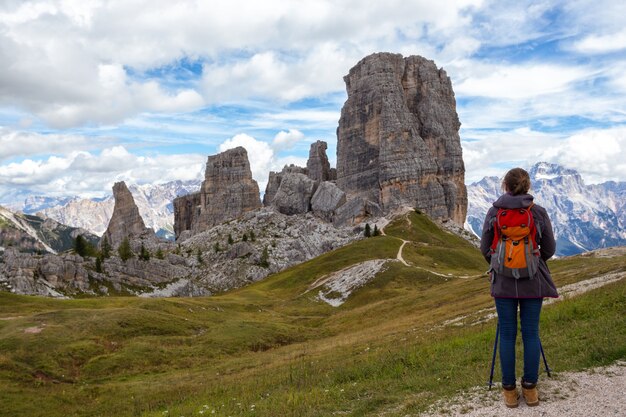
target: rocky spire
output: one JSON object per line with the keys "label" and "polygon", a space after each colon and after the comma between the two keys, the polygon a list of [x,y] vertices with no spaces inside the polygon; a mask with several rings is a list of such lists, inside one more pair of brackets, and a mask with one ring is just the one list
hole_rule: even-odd
{"label": "rocky spire", "polygon": [[113,213],[102,239],[106,237],[111,246],[116,247],[126,238],[141,237],[156,238],[154,230],[146,227],[131,193],[123,181],[114,184],[113,189],[113,194],[115,202]]}
{"label": "rocky spire", "polygon": [[331,179],[331,168],[326,154],[327,146],[326,142],[319,140],[311,144],[307,165],[308,175],[313,181],[327,181]]}
{"label": "rocky spire", "polygon": [[431,61],[419,56],[403,57],[399,54],[379,53],[363,58],[344,78],[347,88],[348,98],[342,109],[338,130],[337,161],[337,185],[351,198],[360,197],[379,205],[385,213],[403,205],[420,208],[435,218],[450,218],[463,225],[467,209],[467,195],[464,183],[464,166],[459,134],[460,123],[456,111],[456,102],[449,77]]}
{"label": "rocky spire", "polygon": [[242,146],[208,157],[205,174],[205,179],[199,192],[174,199],[175,219],[175,230],[177,238],[184,230],[190,230],[193,235],[223,222],[237,218],[246,212],[261,207],[259,188],[257,183],[252,177],[247,151]]}

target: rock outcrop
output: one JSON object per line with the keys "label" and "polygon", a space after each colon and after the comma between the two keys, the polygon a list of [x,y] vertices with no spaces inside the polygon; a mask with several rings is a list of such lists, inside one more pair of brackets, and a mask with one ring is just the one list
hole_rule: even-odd
{"label": "rock outcrop", "polygon": [[[273,206],[281,213],[290,215],[305,213],[312,210],[312,198],[320,184],[333,179],[335,171],[331,169],[326,153],[327,143],[319,140],[311,144],[306,168],[299,167],[294,165],[285,166],[280,173],[270,172],[269,178],[263,201],[265,206]],[[336,206],[330,207],[331,203],[336,205],[337,201],[327,201],[331,197],[323,192],[318,199],[317,213],[323,213],[320,217],[329,220]],[[338,192],[333,190],[336,198]],[[325,185],[325,191],[330,189]]]}
{"label": "rock outcrop", "polygon": [[0,291],[9,291],[20,294],[33,294],[59,297],[86,294],[96,295],[191,296],[209,295],[242,286],[347,244],[363,236],[351,227],[337,227],[315,217],[310,213],[296,216],[284,215],[269,207],[247,212],[233,221],[220,224],[177,244],[170,242],[158,242],[153,246],[145,245],[150,253],[149,260],[139,256],[138,248],[133,248],[135,255],[123,262],[114,250],[111,257],[98,261],[92,257],[83,258],[74,254],[40,255],[20,252],[15,248],[0,249]]}
{"label": "rock outcrop", "polygon": [[261,204],[258,184],[252,177],[247,152],[242,146],[208,157],[204,180],[200,192],[180,197],[174,200],[175,214],[175,231],[177,239],[186,230],[190,230],[194,234],[204,231],[216,225],[239,217],[248,211],[260,208]]}
{"label": "rock outcrop", "polygon": [[267,184],[263,200],[263,206],[270,206],[274,198],[280,187],[283,177],[290,174],[299,174],[308,175],[308,169],[291,164],[284,166],[281,172],[276,172],[272,171],[269,173],[268,184]]}
{"label": "rock outcrop", "polygon": [[270,204],[281,213],[289,215],[298,214],[303,214],[311,210],[311,199],[317,187],[317,182],[313,180],[306,175],[301,173],[289,173],[282,176],[279,188]]}
{"label": "rock outcrop", "polygon": [[464,183],[464,167],[459,135],[460,124],[456,111],[455,99],[450,80],[443,69],[438,69],[434,62],[418,56],[403,58],[400,54],[380,53],[363,58],[344,78],[347,88],[348,98],[342,109],[337,135],[337,185],[351,198],[358,197],[376,204],[386,213],[404,204],[421,209],[434,218],[450,218],[458,224],[464,224],[467,207],[467,195]]}
{"label": "rock outcrop", "polygon": [[102,238],[101,242],[106,238],[111,246],[115,248],[126,238],[132,239],[137,238],[156,240],[156,236],[154,230],[146,227],[131,193],[123,181],[114,184],[113,189],[113,194],[115,202],[113,213],[106,230]]}

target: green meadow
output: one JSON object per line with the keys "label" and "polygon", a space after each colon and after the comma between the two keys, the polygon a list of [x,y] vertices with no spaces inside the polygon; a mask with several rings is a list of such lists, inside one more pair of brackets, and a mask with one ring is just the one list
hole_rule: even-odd
{"label": "green meadow", "polygon": [[[245,288],[210,297],[153,299],[113,297],[60,300],[0,293],[0,416],[112,416],[349,416],[393,416],[416,415],[437,400],[487,382],[496,320],[487,317],[493,304],[484,272],[488,267],[478,250],[462,239],[439,228],[425,216],[411,212],[384,228],[387,235],[364,239],[284,271]],[[584,369],[626,358],[626,280],[622,280],[545,307],[541,320],[542,342],[552,369],[557,372]],[[364,261],[381,258],[390,260],[374,279],[354,292],[343,305],[335,308],[319,300],[311,285],[325,275]],[[612,272],[626,273],[626,255],[613,257],[579,256],[549,262],[558,287]],[[403,240],[408,240],[402,254],[409,266],[394,260]]]}

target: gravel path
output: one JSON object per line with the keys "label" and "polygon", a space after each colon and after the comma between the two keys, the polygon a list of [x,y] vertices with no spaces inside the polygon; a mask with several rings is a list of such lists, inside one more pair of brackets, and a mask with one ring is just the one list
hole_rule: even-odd
{"label": "gravel path", "polygon": [[509,409],[503,404],[499,387],[495,387],[489,392],[486,387],[478,387],[466,393],[436,404],[429,413],[420,415],[425,416],[454,416],[477,417],[513,416],[536,417],[591,417],[626,416],[626,361],[619,361],[611,366],[591,369],[584,372],[571,373],[567,372],[559,373],[550,378],[544,376],[538,385],[540,396],[540,405],[535,407],[528,407],[520,397],[520,406],[515,409]]}

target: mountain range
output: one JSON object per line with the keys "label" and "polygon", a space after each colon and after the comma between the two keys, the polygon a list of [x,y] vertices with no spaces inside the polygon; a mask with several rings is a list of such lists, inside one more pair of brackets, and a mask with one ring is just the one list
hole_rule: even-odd
{"label": "mountain range", "polygon": [[[536,203],[546,208],[552,221],[557,243],[557,256],[571,255],[595,249],[626,244],[626,182],[608,182],[600,184],[586,185],[578,171],[542,161],[532,166],[528,171],[531,178],[531,193],[535,198]],[[465,228],[480,236],[484,219],[487,211],[502,192],[501,187],[501,179],[497,177],[487,177],[468,186],[468,212]]]}
{"label": "mountain range", "polygon": [[35,215],[20,213],[15,213],[0,206],[0,252],[12,246],[17,247],[20,251],[34,253],[58,253],[72,249],[74,240],[79,234],[93,244],[97,244],[99,238],[82,228],[71,227],[49,218],[45,218]]}
{"label": "mountain range", "polygon": [[[37,214],[43,217],[50,218],[69,226],[85,229],[99,236],[103,234],[105,230],[113,212],[114,202],[113,195],[102,198],[89,199],[77,197],[54,198],[39,196],[31,196],[19,202],[15,202],[9,205],[11,209],[21,211],[25,214]],[[138,207],[140,213],[147,227],[153,228],[158,236],[171,240],[174,236],[174,219],[172,202],[176,197],[197,191],[200,187],[201,181],[179,181],[168,182],[163,184],[129,185],[130,190]]]}

